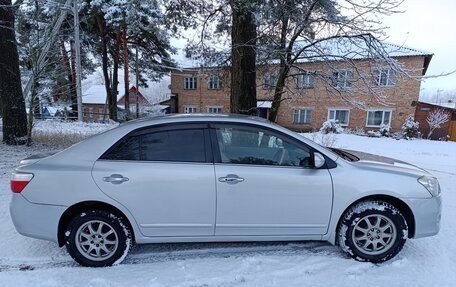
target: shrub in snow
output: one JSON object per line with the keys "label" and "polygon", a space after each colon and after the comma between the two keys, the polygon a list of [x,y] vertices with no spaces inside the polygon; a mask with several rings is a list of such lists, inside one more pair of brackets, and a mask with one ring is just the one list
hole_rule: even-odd
{"label": "shrub in snow", "polygon": [[413,115],[409,115],[404,123],[401,128],[401,132],[404,138],[408,139],[415,138],[419,136],[419,122],[415,122],[414,119]]}
{"label": "shrub in snow", "polygon": [[390,126],[388,125],[384,125],[382,124],[379,129],[379,132],[381,136],[385,137],[389,137],[390,135]]}
{"label": "shrub in snow", "polygon": [[444,124],[450,120],[451,114],[448,112],[442,109],[436,109],[429,113],[426,119],[427,122],[429,126],[430,130],[427,137],[430,139],[432,134],[433,133],[435,129],[440,128],[442,124]]}
{"label": "shrub in snow", "polygon": [[336,135],[332,133],[324,134],[320,132],[313,132],[315,133],[310,133],[307,137],[323,146],[328,147],[334,147],[337,140]]}
{"label": "shrub in snow", "polygon": [[379,131],[371,131],[373,130],[367,132],[368,137],[377,137],[377,138],[381,137],[381,135]]}
{"label": "shrub in snow", "polygon": [[361,136],[366,136],[366,132],[361,128],[357,127],[353,129],[346,129],[345,128],[344,133],[349,134],[351,134]]}
{"label": "shrub in snow", "polygon": [[338,133],[338,134],[343,132],[343,128],[341,128],[340,124],[336,123],[336,121],[332,120],[327,120],[329,121],[325,121],[320,129],[320,132],[323,134],[334,133]]}

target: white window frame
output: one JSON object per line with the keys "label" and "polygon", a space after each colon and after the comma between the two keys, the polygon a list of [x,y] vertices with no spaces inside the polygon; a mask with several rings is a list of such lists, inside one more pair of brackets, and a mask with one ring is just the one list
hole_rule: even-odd
{"label": "white window frame", "polygon": [[299,89],[314,88],[315,84],[315,79],[313,74],[309,72],[302,74],[296,76],[296,88]]}
{"label": "white window frame", "polygon": [[[313,110],[314,109],[302,107],[304,108],[293,108],[292,112],[293,112],[292,116],[293,122],[293,124],[311,124],[312,122]],[[301,114],[304,113],[304,121],[301,121]],[[308,114],[310,114],[309,117],[309,121],[306,121],[307,117],[308,119]],[[298,120],[296,122],[296,113],[297,115]]]}
{"label": "white window frame", "polygon": [[184,113],[197,113],[197,107],[195,106],[184,106]]}
{"label": "white window frame", "polygon": [[221,106],[207,106],[207,113],[223,113],[223,107]]}
{"label": "white window frame", "polygon": [[[379,68],[375,70],[374,69],[374,74],[377,87],[378,86],[383,87],[387,87],[394,86],[395,84],[395,75],[394,71],[390,68]],[[384,81],[381,80],[383,79]]]}
{"label": "white window frame", "polygon": [[[391,123],[393,110],[389,109],[371,109],[367,111],[366,120],[366,127],[378,128],[382,126],[383,125],[387,125],[391,126]],[[373,113],[374,112],[382,112],[382,119],[380,124],[378,125],[369,125],[369,113]],[[385,113],[389,111],[388,124],[385,124]]]}
{"label": "white window frame", "polygon": [[87,108],[89,109],[89,118],[91,118],[92,120],[94,113],[94,108],[92,107]]}
{"label": "white window frame", "polygon": [[221,89],[222,87],[222,80],[220,75],[216,74],[210,74],[207,79],[208,83],[208,89],[213,90]]}
{"label": "white window frame", "polygon": [[337,70],[333,72],[333,80],[332,78],[333,83],[333,87],[338,88],[344,89],[348,89],[352,88],[353,84],[353,74],[354,76],[353,70],[347,69],[343,69],[345,70]]}
{"label": "white window frame", "polygon": [[[345,123],[337,123],[341,126],[347,126],[349,125],[350,117],[350,109],[342,108],[330,108],[332,109],[328,109],[328,113],[327,118],[328,120],[332,120],[336,121],[337,116],[337,112],[342,112],[340,111],[347,112],[347,122]],[[334,114],[333,117],[331,117],[331,112],[335,113]]]}
{"label": "white window frame", "polygon": [[184,77],[184,89],[187,90],[192,90],[197,89],[198,83],[197,77],[195,76]]}
{"label": "white window frame", "polygon": [[274,72],[267,72],[269,73],[265,73],[263,77],[263,89],[272,89],[276,86],[278,78],[278,73]]}

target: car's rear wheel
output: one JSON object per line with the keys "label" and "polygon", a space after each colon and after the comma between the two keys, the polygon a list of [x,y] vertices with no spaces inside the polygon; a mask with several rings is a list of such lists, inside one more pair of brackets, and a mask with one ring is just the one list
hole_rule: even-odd
{"label": "car's rear wheel", "polygon": [[73,218],[68,227],[65,233],[66,239],[66,247],[69,253],[79,264],[89,267],[100,267],[109,266],[122,262],[130,250],[132,243],[131,232],[125,223],[123,219],[111,213],[101,210],[90,210],[92,211],[82,212]]}
{"label": "car's rear wheel", "polygon": [[338,234],[338,241],[343,250],[356,260],[363,261],[367,261],[375,263],[387,261],[397,255],[403,247],[408,236],[408,230],[406,220],[399,210],[391,204],[381,201],[364,201],[355,205],[348,210],[344,216],[340,224]]}

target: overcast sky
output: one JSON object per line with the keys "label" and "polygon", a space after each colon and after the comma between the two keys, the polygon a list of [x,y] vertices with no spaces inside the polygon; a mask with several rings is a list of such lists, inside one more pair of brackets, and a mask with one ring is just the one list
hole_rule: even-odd
{"label": "overcast sky", "polygon": [[[385,33],[390,37],[388,41],[397,44],[402,44],[409,47],[430,52],[434,54],[428,70],[426,76],[438,75],[456,70],[456,0],[405,0],[399,9],[405,12],[386,17],[385,18],[384,24],[390,27]],[[437,92],[437,90],[448,91],[456,91],[456,73],[449,76],[432,79],[427,79],[422,85],[422,90],[420,94],[431,95]]]}

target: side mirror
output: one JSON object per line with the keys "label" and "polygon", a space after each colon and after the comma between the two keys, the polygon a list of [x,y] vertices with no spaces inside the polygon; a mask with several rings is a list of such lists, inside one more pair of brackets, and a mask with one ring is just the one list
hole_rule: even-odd
{"label": "side mirror", "polygon": [[314,152],[314,164],[315,168],[320,168],[325,165],[325,159],[323,155],[317,152]]}

